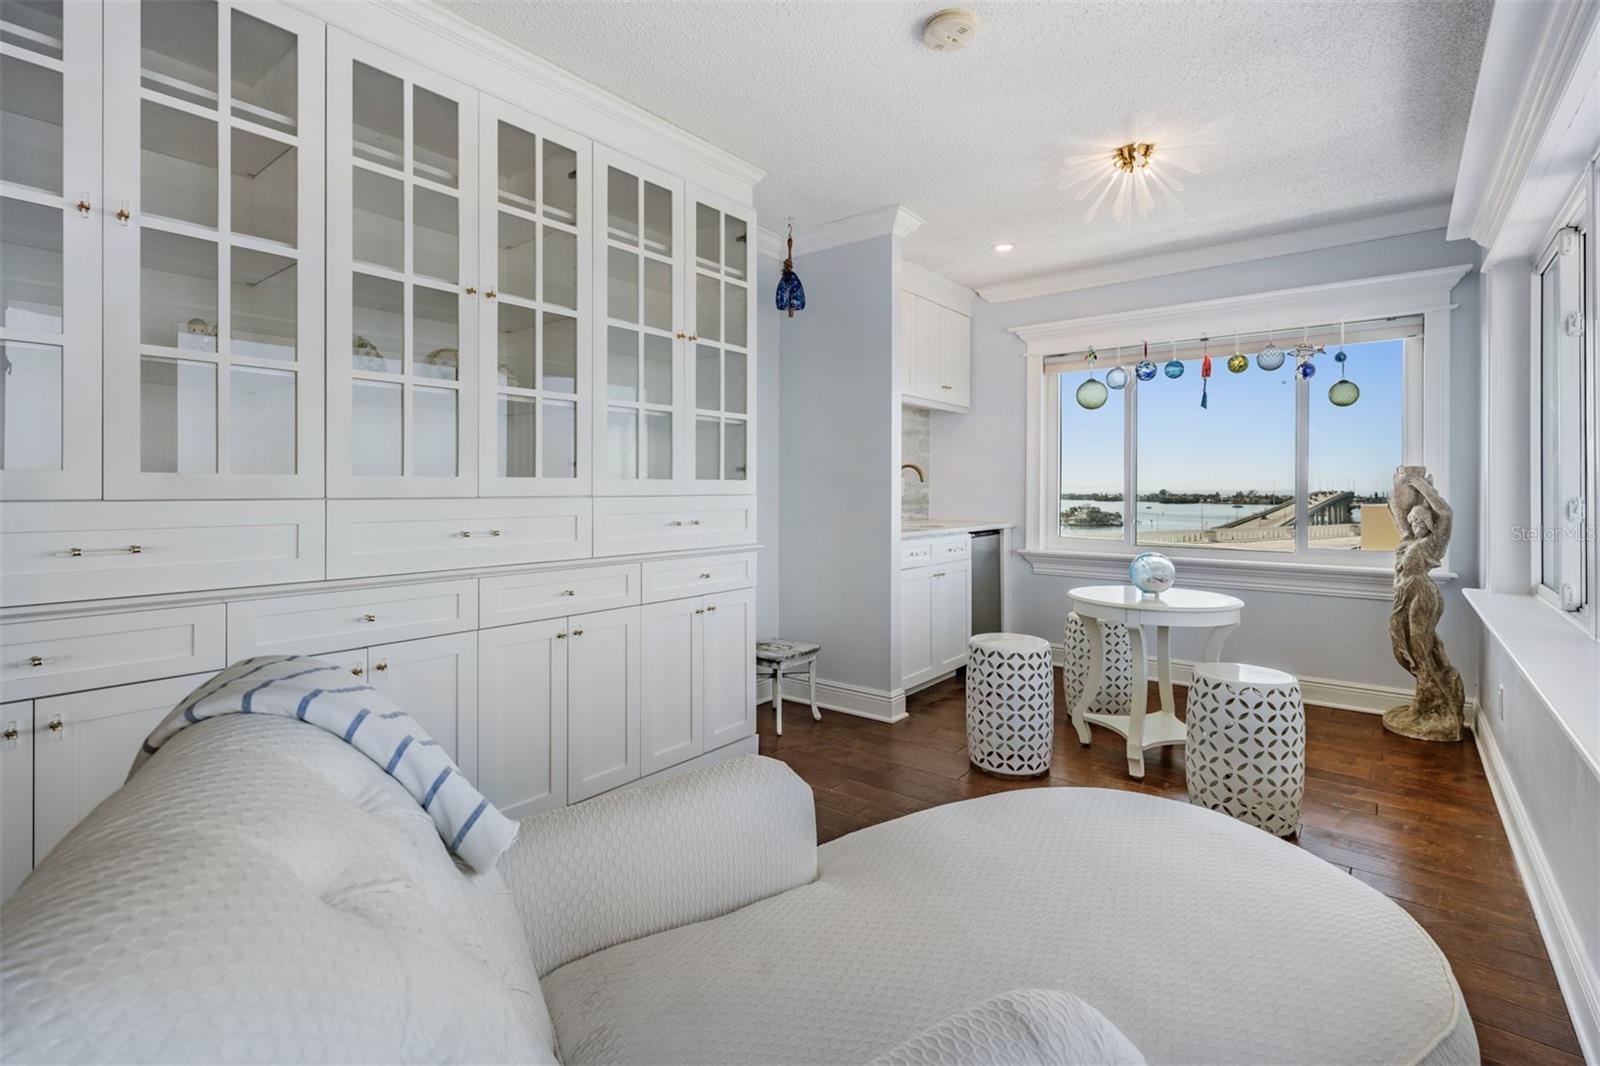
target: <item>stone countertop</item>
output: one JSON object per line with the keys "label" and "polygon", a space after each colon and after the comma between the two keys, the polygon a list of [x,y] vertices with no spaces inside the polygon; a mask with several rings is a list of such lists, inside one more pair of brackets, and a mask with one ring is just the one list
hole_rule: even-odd
{"label": "stone countertop", "polygon": [[1014,527],[1014,523],[1002,521],[977,521],[942,519],[915,519],[903,520],[901,539],[906,540],[951,535],[968,534],[984,531],[1009,529]]}

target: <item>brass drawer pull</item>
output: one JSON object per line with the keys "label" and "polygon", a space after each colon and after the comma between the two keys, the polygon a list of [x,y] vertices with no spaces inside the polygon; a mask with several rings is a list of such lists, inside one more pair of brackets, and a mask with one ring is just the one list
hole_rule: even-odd
{"label": "brass drawer pull", "polygon": [[35,668],[44,666],[47,660],[43,656],[33,655],[28,659],[28,665]]}
{"label": "brass drawer pull", "polygon": [[143,550],[141,545],[135,544],[128,546],[127,551],[131,554],[140,554]]}
{"label": "brass drawer pull", "polygon": [[84,553],[82,547],[72,547],[67,550],[70,557],[82,557]]}
{"label": "brass drawer pull", "polygon": [[498,537],[502,535],[502,530],[495,528],[478,533],[466,530],[459,531],[458,536],[464,539],[469,539],[475,536],[481,536]]}
{"label": "brass drawer pull", "polygon": [[555,639],[561,640],[566,639],[568,634],[565,632],[559,632],[555,635]]}
{"label": "brass drawer pull", "polygon": [[580,628],[572,630],[572,637],[581,637],[585,631]]}
{"label": "brass drawer pull", "polygon": [[706,608],[698,608],[693,612],[697,615],[704,615]]}
{"label": "brass drawer pull", "polygon": [[64,723],[60,717],[56,715],[48,724],[48,729],[53,733],[58,734],[62,732],[64,728]]}
{"label": "brass drawer pull", "polygon": [[690,525],[694,526],[698,526],[702,525],[701,520],[695,519],[690,521]]}
{"label": "brass drawer pull", "polygon": [[703,580],[707,580],[712,579],[713,575],[709,572],[699,573],[699,578]]}
{"label": "brass drawer pull", "polygon": [[379,672],[385,672],[389,669],[386,660],[375,663],[374,669]]}
{"label": "brass drawer pull", "polygon": [[717,610],[717,607],[714,605],[709,605],[705,608],[707,612],[713,612]]}
{"label": "brass drawer pull", "polygon": [[20,735],[18,728],[14,723],[9,723],[0,737],[9,742],[16,741]]}
{"label": "brass drawer pull", "polygon": [[371,613],[367,613],[362,615],[362,621],[366,623],[373,623],[377,621],[377,616]]}
{"label": "brass drawer pull", "polygon": [[362,676],[365,672],[364,668],[358,665],[351,668],[351,674],[358,677]]}
{"label": "brass drawer pull", "polygon": [[671,520],[668,524],[673,527],[680,527],[685,524],[683,520]]}
{"label": "brass drawer pull", "polygon": [[576,590],[572,589],[563,589],[560,593],[561,596],[566,597],[574,597],[576,594]]}
{"label": "brass drawer pull", "polygon": [[939,387],[943,390],[953,390],[953,386],[947,384],[943,384]]}

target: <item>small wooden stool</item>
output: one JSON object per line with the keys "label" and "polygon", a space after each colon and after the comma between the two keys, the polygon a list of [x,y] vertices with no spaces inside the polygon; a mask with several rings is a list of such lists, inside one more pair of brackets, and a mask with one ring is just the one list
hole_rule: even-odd
{"label": "small wooden stool", "polygon": [[782,682],[785,671],[792,672],[802,667],[808,668],[811,713],[814,720],[820,721],[821,714],[816,701],[816,659],[822,647],[818,644],[778,639],[761,639],[756,644],[756,665],[758,677],[773,677],[772,700],[775,712],[776,734],[782,736]]}

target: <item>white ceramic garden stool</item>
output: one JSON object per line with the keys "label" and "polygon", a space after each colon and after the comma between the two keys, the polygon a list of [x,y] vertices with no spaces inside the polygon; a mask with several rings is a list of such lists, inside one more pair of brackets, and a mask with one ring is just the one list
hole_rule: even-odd
{"label": "white ceramic garden stool", "polygon": [[1286,672],[1246,664],[1212,662],[1196,664],[1188,694],[1186,762],[1187,791],[1191,803],[1216,810],[1282,837],[1299,831],[1305,776],[1305,717],[1299,681]]}
{"label": "white ceramic garden stool", "polygon": [[782,685],[785,673],[794,674],[804,669],[808,675],[810,708],[813,719],[819,721],[821,717],[816,698],[816,662],[822,646],[814,643],[770,638],[757,640],[755,653],[757,676],[773,678],[772,701],[775,713],[775,734],[782,737],[783,715]]}
{"label": "white ceramic garden stool", "polygon": [[[1133,666],[1127,625],[1106,622],[1102,627],[1105,646],[1102,678],[1098,691],[1087,707],[1087,714],[1129,715],[1132,708]],[[1064,651],[1063,681],[1065,705],[1070,709],[1078,704],[1093,666],[1093,646],[1080,615],[1074,611],[1068,614],[1064,629]]]}
{"label": "white ceramic garden stool", "polygon": [[1054,675],[1049,642],[1036,636],[990,632],[970,637],[966,672],[966,713],[969,759],[976,768],[1002,777],[1032,777],[1049,771],[1053,736],[1054,706]]}

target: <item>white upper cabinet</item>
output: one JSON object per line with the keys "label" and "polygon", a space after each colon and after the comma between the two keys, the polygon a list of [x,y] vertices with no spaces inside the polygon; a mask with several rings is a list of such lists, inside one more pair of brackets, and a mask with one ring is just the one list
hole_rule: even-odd
{"label": "white upper cabinet", "polygon": [[8,0],[0,6],[0,499],[95,499],[101,495],[101,358],[100,216],[106,212],[99,196],[101,160],[101,7],[97,4]]}
{"label": "white upper cabinet", "polygon": [[687,288],[691,368],[688,382],[693,414],[691,478],[694,492],[754,492],[754,435],[751,431],[755,378],[753,333],[755,324],[752,276],[755,260],[751,241],[756,229],[752,210],[698,190],[690,190],[693,281]]}
{"label": "white upper cabinet", "polygon": [[[970,316],[918,293],[904,290],[901,295],[903,324],[902,339],[903,401],[911,405],[951,411],[966,411],[970,405]],[[940,281],[940,288],[953,287],[951,283]]]}
{"label": "white upper cabinet", "polygon": [[148,0],[105,5],[104,163],[103,244],[107,287],[104,309],[105,439],[105,496],[119,499],[322,496],[322,445],[323,25],[284,5],[204,0]]}
{"label": "white upper cabinet", "polygon": [[481,495],[585,494],[591,483],[592,350],[590,303],[592,277],[590,145],[587,140],[485,95],[480,102],[480,276],[484,290],[478,309],[478,329],[486,350],[480,392],[482,431],[478,488]]}
{"label": "white upper cabinet", "polygon": [[330,29],[327,87],[329,161],[327,171],[328,496],[333,497],[473,496],[477,493],[479,345],[478,338],[479,268],[478,253],[478,93],[412,62]]}
{"label": "white upper cabinet", "polygon": [[679,265],[683,247],[683,182],[670,174],[597,145],[594,151],[595,224],[593,237],[597,279],[595,331],[596,403],[605,412],[594,419],[595,493],[602,494],[671,492],[674,481],[682,481],[684,421],[684,349],[689,334],[683,313],[685,277]]}

